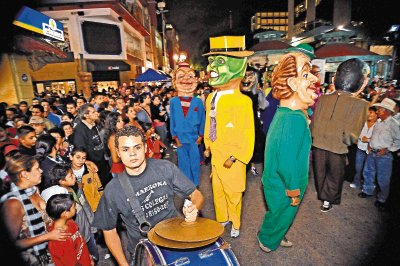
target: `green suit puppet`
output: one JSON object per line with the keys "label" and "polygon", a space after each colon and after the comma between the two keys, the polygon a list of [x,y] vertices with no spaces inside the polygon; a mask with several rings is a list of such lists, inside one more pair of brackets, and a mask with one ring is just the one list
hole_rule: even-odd
{"label": "green suit puppet", "polygon": [[238,237],[241,219],[242,195],[246,185],[246,166],[252,157],[254,144],[254,124],[252,104],[251,99],[240,92],[240,83],[245,73],[246,67],[246,57],[253,53],[244,49],[245,45],[244,36],[224,36],[220,37],[210,38],[211,53],[207,53],[209,64],[206,71],[210,73],[209,84],[217,90],[208,96],[206,103],[206,117],[204,139],[206,149],[205,157],[212,155],[211,159],[212,171],[212,182],[216,220],[224,225],[232,221],[231,237]]}
{"label": "green suit puppet", "polygon": [[306,110],[313,104],[316,97],[314,84],[318,79],[310,73],[311,65],[308,57],[301,53],[295,52],[285,55],[274,69],[272,76],[272,92],[274,97],[280,101],[280,106],[277,110],[270,127],[266,140],[264,170],[262,179],[264,194],[268,209],[258,235],[259,246],[264,252],[271,252],[281,246],[292,246],[291,242],[287,240],[285,236],[294,219],[308,183],[309,156],[311,145],[311,136],[309,128],[309,120]]}

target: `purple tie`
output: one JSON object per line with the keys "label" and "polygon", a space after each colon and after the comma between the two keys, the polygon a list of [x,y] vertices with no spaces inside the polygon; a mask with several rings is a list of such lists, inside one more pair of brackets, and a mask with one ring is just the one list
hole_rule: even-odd
{"label": "purple tie", "polygon": [[212,101],[211,102],[211,107],[209,117],[210,115],[210,128],[209,137],[212,142],[214,142],[216,139],[216,119],[215,102],[217,94],[217,92],[216,92],[213,97]]}

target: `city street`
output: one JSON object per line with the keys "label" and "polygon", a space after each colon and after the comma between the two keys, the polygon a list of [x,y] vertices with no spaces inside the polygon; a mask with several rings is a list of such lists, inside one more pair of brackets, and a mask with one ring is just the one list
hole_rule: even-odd
{"label": "city street", "polygon": [[[400,254],[392,253],[398,246],[394,234],[398,225],[394,220],[397,213],[379,211],[374,205],[375,198],[361,199],[356,195],[360,192],[349,187],[349,182],[344,182],[342,204],[333,208],[329,213],[320,212],[320,203],[317,199],[312,178],[310,181],[302,203],[293,225],[287,234],[287,238],[295,244],[292,248],[279,248],[274,252],[268,254],[263,252],[258,246],[256,235],[265,213],[266,209],[264,201],[260,176],[255,177],[249,172],[247,180],[247,189],[244,195],[242,219],[242,225],[239,238],[235,239],[229,238],[230,224],[226,229],[223,237],[231,246],[241,265],[249,266],[264,265],[391,265],[398,260]],[[203,216],[211,219],[215,218],[213,205],[211,183],[209,178],[210,170],[210,165],[203,165],[201,169],[202,173],[200,188],[205,197],[205,204],[202,212]],[[97,265],[116,265],[112,259],[102,261]],[[176,161],[175,154],[171,151],[171,161]],[[262,172],[261,165],[257,165],[258,171]],[[176,204],[182,204],[177,200]]]}

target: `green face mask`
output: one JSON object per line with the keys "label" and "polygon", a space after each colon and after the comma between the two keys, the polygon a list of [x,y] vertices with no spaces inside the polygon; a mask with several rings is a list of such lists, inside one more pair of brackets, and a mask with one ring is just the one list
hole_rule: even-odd
{"label": "green face mask", "polygon": [[246,68],[246,58],[238,58],[220,55],[217,55],[208,57],[209,64],[207,67],[207,72],[209,72],[211,76],[208,83],[212,86],[216,86],[221,85],[228,83],[232,79],[238,78],[242,79],[244,76]]}

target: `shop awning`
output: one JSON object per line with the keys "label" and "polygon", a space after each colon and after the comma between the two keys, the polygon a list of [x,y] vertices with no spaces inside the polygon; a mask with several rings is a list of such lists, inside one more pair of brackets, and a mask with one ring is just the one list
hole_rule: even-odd
{"label": "shop awning", "polygon": [[317,58],[325,59],[327,63],[328,62],[342,62],[348,59],[354,58],[358,58],[365,61],[376,61],[383,60],[387,61],[390,57],[377,54],[366,49],[361,48],[351,44],[343,43],[333,43],[331,44],[327,44],[322,46],[315,51],[315,54]]}
{"label": "shop awning", "polygon": [[269,51],[284,50],[293,47],[285,42],[278,40],[270,40],[268,41],[263,41],[256,44],[249,49],[250,50],[256,52]]}
{"label": "shop awning", "polygon": [[143,73],[138,76],[135,80],[135,82],[139,83],[152,82],[162,82],[170,80],[170,78],[162,73],[158,71],[151,68],[149,68]]}
{"label": "shop awning", "polygon": [[130,71],[131,69],[130,65],[121,60],[87,60],[87,69],[89,72],[98,71]]}
{"label": "shop awning", "polygon": [[30,67],[33,71],[37,71],[43,67],[47,64],[55,63],[70,62],[74,62],[73,54],[71,53],[65,52],[56,46],[39,37],[23,35],[18,35],[14,37],[13,46],[14,44],[14,51],[20,53],[24,53],[27,57]]}

